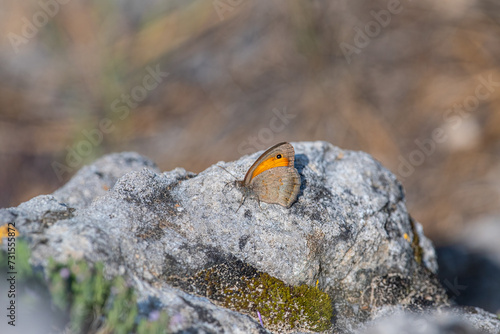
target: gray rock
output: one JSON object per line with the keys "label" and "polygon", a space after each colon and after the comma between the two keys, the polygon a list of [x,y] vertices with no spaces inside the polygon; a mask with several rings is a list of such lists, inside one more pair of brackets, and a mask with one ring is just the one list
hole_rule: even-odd
{"label": "gray rock", "polygon": [[87,207],[96,197],[104,195],[116,182],[118,178],[131,171],[141,171],[144,167],[159,173],[159,170],[155,163],[134,152],[126,152],[119,154],[110,154],[98,160],[91,165],[82,167],[71,180],[65,185],[52,194],[58,201],[63,203],[76,209]]}
{"label": "gray rock", "polygon": [[[215,275],[223,286],[238,285],[243,280],[267,274],[290,286],[306,285],[319,288],[330,296],[334,308],[333,331],[352,332],[363,322],[372,319],[383,306],[394,305],[413,310],[447,305],[447,298],[436,278],[437,264],[433,245],[424,235],[420,224],[411,219],[406,210],[403,189],[393,174],[366,153],[342,150],[324,142],[293,143],[296,153],[296,166],[301,176],[302,184],[298,199],[289,209],[248,199],[238,211],[242,193],[233,185],[234,178],[219,167],[212,166],[197,175],[180,168],[159,174],[153,162],[132,153],[110,155],[83,169],[65,186],[51,195],[37,197],[15,208],[0,210],[0,220],[14,222],[22,234],[28,237],[33,247],[32,263],[44,265],[49,257],[63,262],[70,257],[105,262],[107,275],[125,275],[134,285],[144,306],[153,297],[171,316],[170,331],[177,332],[187,330],[211,332],[246,333],[267,332],[260,326],[256,312],[229,310],[221,301],[220,291],[214,292],[198,278],[209,273]],[[262,152],[258,152],[234,162],[217,164],[242,179],[246,171]],[[292,327],[266,326],[274,320],[263,318],[264,326],[275,331],[288,330]],[[302,322],[295,325],[295,330],[311,330]]]}
{"label": "gray rock", "polygon": [[383,307],[374,318],[374,319],[362,325],[358,330],[362,334],[397,334],[401,333],[412,334],[441,334],[445,333],[450,334],[468,334],[491,333],[500,333],[499,319],[494,315],[476,307],[459,307],[436,310],[429,310],[418,314],[405,311],[400,307],[395,306]]}

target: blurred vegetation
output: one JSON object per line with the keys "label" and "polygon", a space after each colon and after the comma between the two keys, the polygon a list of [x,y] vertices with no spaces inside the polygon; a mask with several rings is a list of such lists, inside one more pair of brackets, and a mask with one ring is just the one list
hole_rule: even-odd
{"label": "blurred vegetation", "polygon": [[[131,149],[150,157],[165,171],[180,166],[197,172],[220,160],[232,160],[249,151],[264,149],[279,141],[325,140],[343,148],[367,151],[397,174],[406,189],[409,210],[416,219],[424,224],[425,232],[438,242],[450,240],[467,224],[473,224],[483,215],[497,215],[500,210],[500,88],[500,4],[494,0],[401,1],[396,14],[391,14],[388,1],[305,1],[202,1],[198,0],[81,2],[73,1],[46,9],[36,0],[0,3],[0,25],[6,36],[0,43],[0,157],[0,207],[14,206],[34,196],[56,190],[83,165],[106,153]],[[157,67],[168,74],[156,86],[143,80]],[[291,116],[272,128],[272,120],[285,110]],[[356,32],[373,29],[362,44]],[[357,51],[347,56],[341,45],[355,46]],[[480,88],[482,99],[473,100],[484,81],[490,81],[489,88]],[[62,172],[54,171],[54,162],[68,167]],[[126,105],[125,98],[133,94],[138,98]],[[434,141],[436,130],[446,140]],[[20,36],[22,44],[13,43],[14,35]],[[35,29],[25,37],[30,22]],[[401,166],[413,160],[408,171]],[[49,19],[40,21],[44,12]],[[71,155],[72,150],[78,151],[77,157]]]}
{"label": "blurred vegetation", "polygon": [[168,316],[163,312],[155,322],[144,318],[138,322],[138,310],[136,297],[134,292],[126,283],[122,277],[116,277],[111,280],[105,280],[102,263],[97,263],[91,269],[85,261],[79,261],[69,260],[67,264],[60,264],[50,261],[48,266],[49,276],[49,285],[54,303],[60,310],[70,310],[70,321],[69,328],[72,333],[165,333],[168,325]]}
{"label": "blurred vegetation", "polygon": [[[158,312],[157,319],[148,320],[143,316],[139,318],[137,300],[133,289],[128,286],[122,277],[116,277],[111,280],[104,279],[103,264],[98,263],[91,267],[83,260],[76,261],[71,259],[65,264],[57,263],[51,259],[46,269],[48,280],[44,279],[40,270],[34,271],[29,263],[30,255],[29,244],[25,241],[18,238],[16,242],[16,283],[18,287],[29,286],[31,291],[39,295],[38,299],[51,300],[51,304],[58,310],[53,315],[64,316],[68,322],[65,332],[72,333],[123,333],[166,333],[169,320],[166,312]],[[0,268],[1,272],[7,272],[7,253],[0,251]],[[27,298],[26,293],[23,288],[18,288],[18,300]]]}
{"label": "blurred vegetation", "polygon": [[[30,253],[29,246],[26,242],[21,239],[16,238],[15,249],[15,259],[9,259],[15,263],[15,267],[16,277],[22,281],[28,281],[34,279],[42,279],[41,273],[35,273],[32,269],[29,263]],[[0,270],[2,270],[2,273],[11,271],[13,270],[8,270],[8,260],[9,260],[7,252],[4,250],[0,250]],[[9,246],[10,248],[15,246]]]}

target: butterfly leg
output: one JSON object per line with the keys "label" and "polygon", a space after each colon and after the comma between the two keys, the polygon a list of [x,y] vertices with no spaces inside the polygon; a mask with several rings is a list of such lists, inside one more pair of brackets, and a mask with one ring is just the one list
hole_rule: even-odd
{"label": "butterfly leg", "polygon": [[225,195],[226,193],[226,189],[229,185],[234,184],[234,181],[230,181],[226,183],[225,184],[222,191]]}
{"label": "butterfly leg", "polygon": [[243,195],[239,206],[237,210],[236,211],[237,213],[239,209],[243,204],[246,198],[244,195]]}

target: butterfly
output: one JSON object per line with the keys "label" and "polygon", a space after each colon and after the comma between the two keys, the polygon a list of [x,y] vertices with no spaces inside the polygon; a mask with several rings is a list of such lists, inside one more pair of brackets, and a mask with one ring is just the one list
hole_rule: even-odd
{"label": "butterfly", "polygon": [[294,166],[295,156],[295,152],[293,147],[290,143],[282,142],[271,147],[262,154],[248,170],[243,180],[235,181],[235,185],[244,192],[240,205],[237,210],[241,207],[247,197],[256,197],[258,201],[273,204],[278,204],[288,208],[296,201],[301,186],[300,176],[297,170]]}

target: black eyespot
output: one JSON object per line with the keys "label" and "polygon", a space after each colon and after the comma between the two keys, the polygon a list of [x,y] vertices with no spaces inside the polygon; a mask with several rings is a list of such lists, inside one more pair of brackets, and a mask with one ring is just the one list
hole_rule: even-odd
{"label": "black eyespot", "polygon": [[281,159],[282,157],[281,153],[280,155],[279,153],[276,157],[277,159]]}

